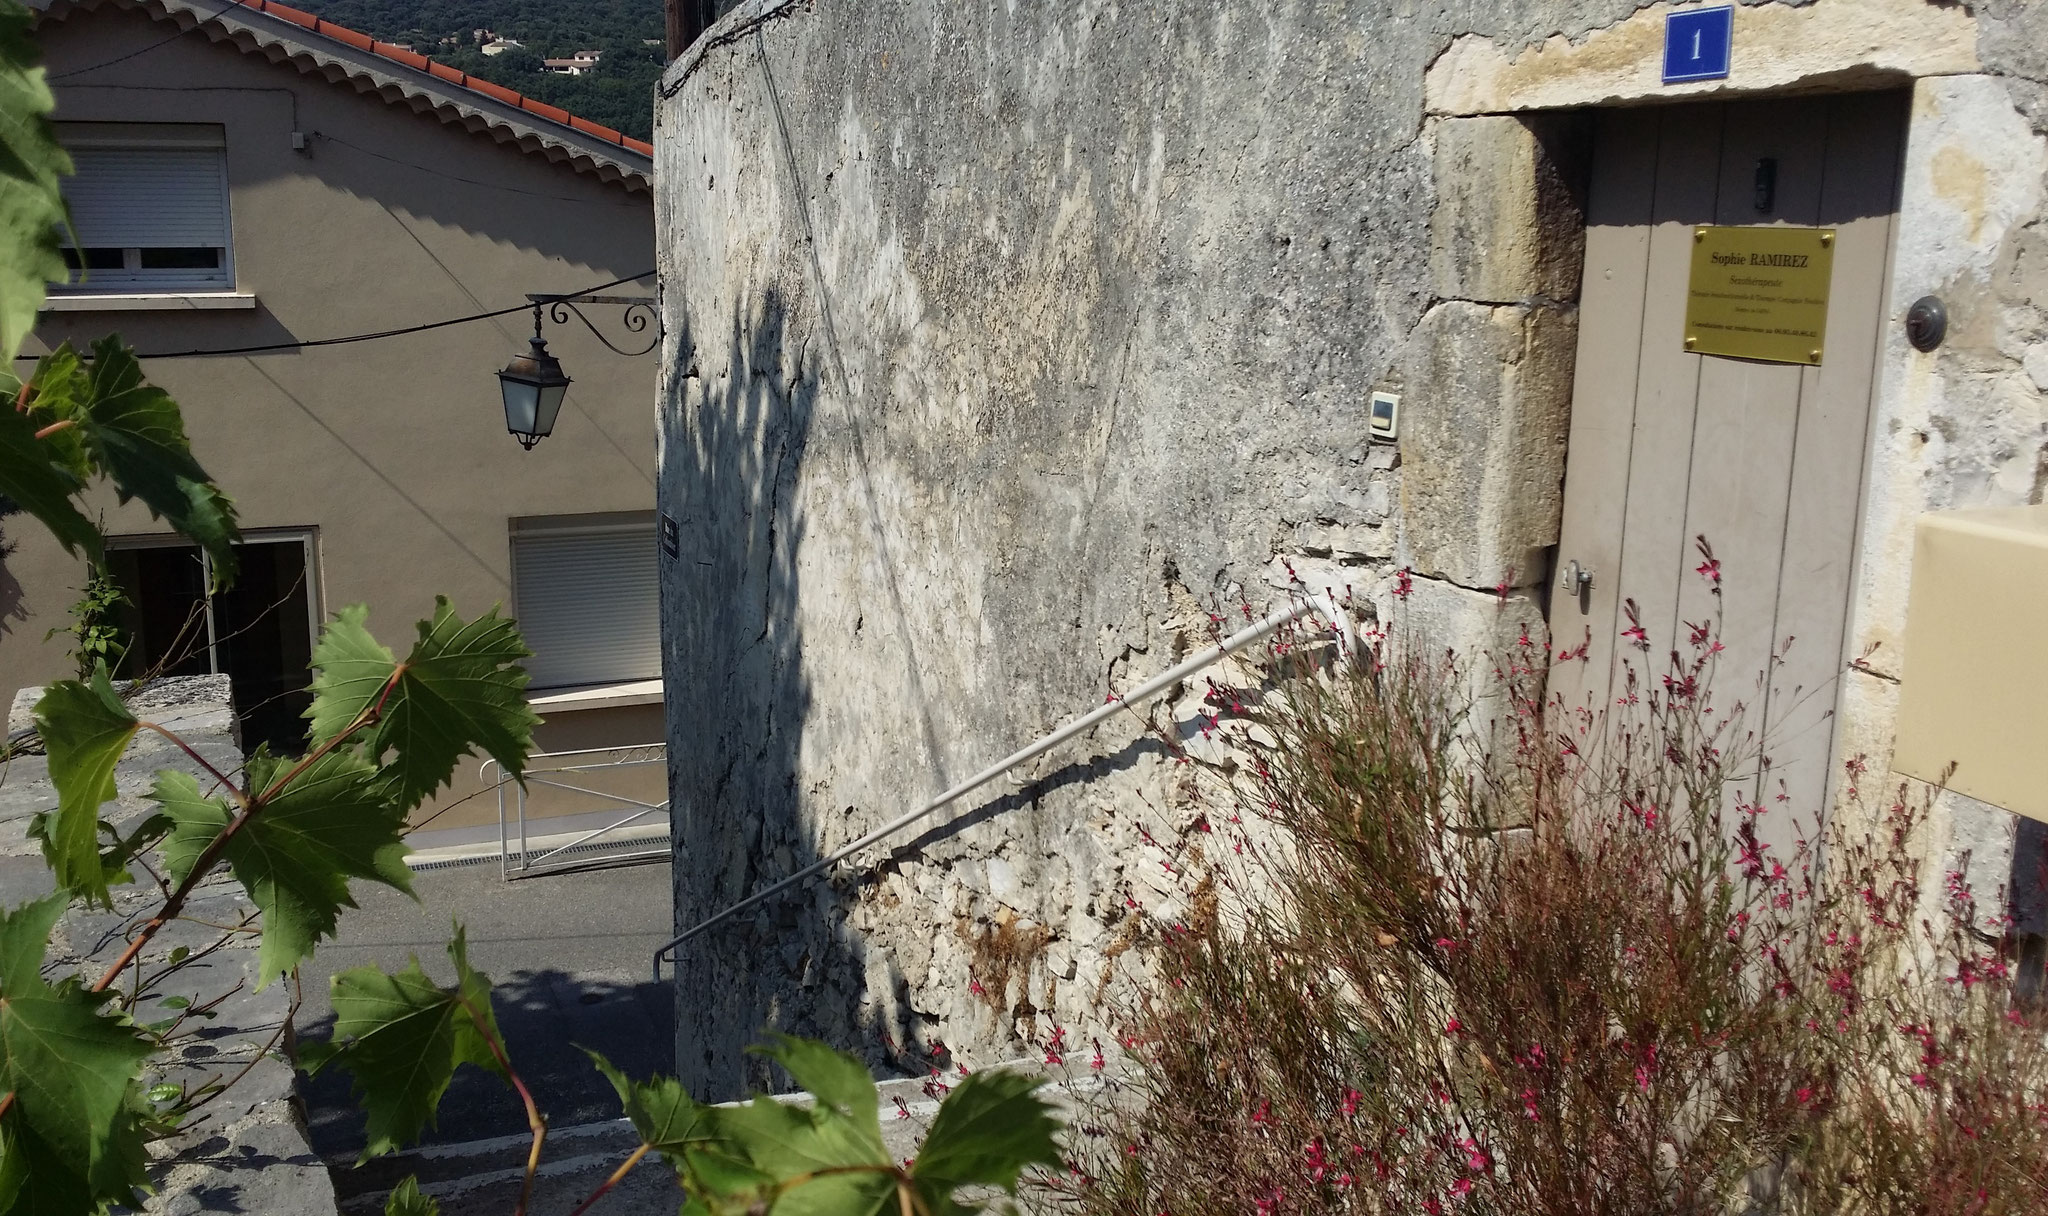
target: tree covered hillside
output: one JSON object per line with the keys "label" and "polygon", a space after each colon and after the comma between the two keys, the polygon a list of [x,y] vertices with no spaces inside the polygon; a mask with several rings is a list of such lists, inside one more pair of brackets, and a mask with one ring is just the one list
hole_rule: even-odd
{"label": "tree covered hillside", "polygon": [[[662,68],[664,21],[662,0],[294,0],[296,7],[377,38],[414,49],[461,70],[642,139],[651,138],[653,90]],[[603,52],[596,69],[574,77],[545,70],[541,61],[590,50]],[[482,53],[478,30],[522,45],[488,57]]]}

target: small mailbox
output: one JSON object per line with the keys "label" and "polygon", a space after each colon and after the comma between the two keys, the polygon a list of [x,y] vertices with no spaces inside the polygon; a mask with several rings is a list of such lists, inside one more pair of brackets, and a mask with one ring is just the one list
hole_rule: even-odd
{"label": "small mailbox", "polygon": [[1952,762],[1949,789],[2028,817],[2048,821],[2048,505],[1944,512],[1922,516],[1916,530],[1894,766],[1903,774],[1938,782]]}

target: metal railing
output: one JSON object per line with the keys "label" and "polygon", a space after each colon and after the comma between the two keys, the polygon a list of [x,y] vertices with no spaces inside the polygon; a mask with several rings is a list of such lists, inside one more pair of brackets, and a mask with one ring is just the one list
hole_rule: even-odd
{"label": "metal railing", "polygon": [[[660,848],[607,852],[593,846],[594,841],[657,815],[668,817],[669,801],[647,802],[605,789],[590,788],[601,776],[653,765],[666,770],[666,743],[539,753],[530,756],[523,784],[511,779],[494,760],[486,761],[480,769],[481,780],[496,787],[500,841],[501,876],[508,880],[565,870],[597,863],[665,859],[671,855],[667,839],[662,839]],[[558,816],[529,819],[528,798],[533,789],[559,791],[574,800],[594,800],[588,814],[627,809],[627,814],[535,855],[530,846],[530,826]],[[549,862],[574,851],[574,858]],[[509,817],[507,787],[512,791]]]}
{"label": "metal railing", "polygon": [[1332,589],[1319,594],[1307,594],[1122,695],[1060,727],[946,791],[916,809],[876,829],[789,876],[762,889],[676,935],[656,951],[651,964],[655,982],[661,982],[663,958],[673,958],[679,946],[733,916],[830,869],[834,865],[918,823],[999,776],[1088,731],[1110,717],[1140,706],[1236,651],[1257,642],[1297,620],[1313,614],[1322,617],[1339,641],[1346,662],[1356,661],[1358,642],[1350,621]]}

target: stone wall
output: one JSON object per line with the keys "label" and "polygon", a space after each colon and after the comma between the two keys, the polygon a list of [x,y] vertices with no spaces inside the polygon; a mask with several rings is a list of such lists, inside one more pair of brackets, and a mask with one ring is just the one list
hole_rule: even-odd
{"label": "stone wall", "polygon": [[[1624,0],[1356,4],[1337,0],[1255,0],[1229,5],[966,5],[944,0],[827,4],[745,0],[668,70],[658,104],[658,238],[667,312],[660,493],[679,545],[663,567],[679,930],[833,849],[1206,643],[1213,621],[1286,595],[1291,571],[1384,614],[1405,568],[1414,584],[1404,612],[1446,644],[1474,651],[1536,627],[1557,529],[1575,333],[1585,127],[1570,109],[1660,95],[1614,65],[1640,52],[1665,11]],[[935,1038],[982,1060],[1012,1055],[1061,1026],[1085,1042],[1129,989],[1133,943],[1186,906],[1186,877],[1221,792],[1171,753],[1199,732],[1197,686],[1154,713],[1109,724],[831,883],[774,902],[686,947],[678,964],[678,1067],[700,1093],[726,1097],[751,1079],[741,1047],[767,1024],[868,1049],[875,1063]],[[1941,72],[1922,92],[1995,90],[2013,149],[2032,149],[2040,42],[2023,5],[1961,11],[1908,0],[1746,6],[1738,17],[1886,32],[1747,55],[1738,89],[1868,83]],[[2003,299],[1978,346],[1999,370],[1958,393],[1964,416],[1998,415],[2004,438],[1957,457],[1979,474],[2039,455],[2027,256],[2041,170],[2009,156],[1986,172],[2017,192],[1986,194],[1984,300]],[[1402,394],[1401,442],[1369,442],[1365,404],[1376,388]],[[1915,501],[1932,506],[1986,502],[1989,476]],[[1918,464],[1882,472],[1898,488],[1926,479]]]}
{"label": "stone wall", "polygon": [[[220,998],[211,1017],[196,1020],[174,1040],[170,1057],[149,1080],[198,1085],[240,1076],[223,1095],[196,1112],[181,1135],[151,1145],[150,1177],[157,1188],[144,1211],[172,1216],[201,1212],[285,1213],[330,1216],[336,1209],[333,1184],[307,1136],[293,1085],[290,980],[255,991],[257,940],[252,936],[232,937],[224,949],[202,954],[223,935],[209,925],[234,925],[255,911],[245,894],[224,872],[196,888],[181,918],[156,935],[141,961],[154,970],[179,948],[196,956],[135,1010],[139,1020],[156,1021],[175,1016],[163,1000],[180,996],[197,1006]],[[133,713],[171,729],[222,772],[231,772],[243,762],[227,676],[164,679],[127,699]],[[30,816],[56,805],[45,756],[14,756],[0,773],[0,901],[11,907],[46,894],[53,888],[45,863],[26,831]],[[74,907],[58,922],[48,954],[52,965],[96,976],[126,947],[129,933],[162,903],[146,882],[115,888],[113,910]],[[156,808],[143,797],[160,770],[173,769],[204,777],[198,765],[160,735],[138,734],[114,771],[119,797],[101,815],[128,832]],[[9,731],[27,729],[40,689],[23,689],[14,698]]]}

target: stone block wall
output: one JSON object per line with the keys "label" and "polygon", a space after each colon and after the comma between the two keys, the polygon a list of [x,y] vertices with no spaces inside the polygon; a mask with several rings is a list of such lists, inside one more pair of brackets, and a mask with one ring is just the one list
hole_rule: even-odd
{"label": "stone block wall", "polygon": [[[1458,646],[1520,631],[1556,530],[1577,263],[1572,131],[1523,122],[1427,123],[1422,72],[1454,29],[1534,36],[1545,24],[1475,2],[1426,21],[1334,0],[1195,7],[975,6],[928,0],[831,7],[748,0],[669,69],[657,109],[664,189],[657,210],[670,337],[662,396],[661,500],[681,539],[663,570],[679,929],[719,910],[1207,644],[1213,621],[1278,604],[1295,574],[1368,605],[1389,603],[1402,566]],[[1058,1026],[1105,1037],[1130,943],[1186,906],[1185,868],[1221,792],[1175,761],[1171,745],[1200,735],[1198,685],[1170,704],[1105,726],[833,882],[772,904],[686,948],[678,965],[678,1066],[705,1093],[724,1097],[753,1079],[740,1049],[766,1024],[822,1035],[888,1063],[892,1047],[938,1039],[985,1060],[1018,1055]],[[1402,441],[1370,442],[1365,408],[1375,388],[1403,394]],[[1577,22],[1613,18],[1629,4],[1551,5]],[[1440,193],[1438,161],[1462,165],[1455,194]]]}
{"label": "stone block wall", "polygon": [[[661,394],[660,502],[679,538],[662,568],[679,930],[801,867],[1206,644],[1216,623],[1276,605],[1295,580],[1349,592],[1364,614],[1400,612],[1442,644],[1473,652],[1538,634],[1560,511],[1582,245],[1583,107],[1665,97],[1643,71],[1667,7],[1620,0],[1455,1],[1424,10],[1330,0],[1254,0],[1228,5],[968,5],[946,0],[829,5],[743,0],[666,72],[657,106],[658,235],[668,336]],[[767,1081],[741,1050],[766,1025],[824,1037],[904,1067],[933,1039],[984,1062],[1103,1034],[1142,966],[1139,942],[1185,910],[1223,791],[1173,754],[1201,734],[1199,685],[1152,712],[1114,720],[832,879],[766,905],[686,947],[678,961],[678,1068],[697,1091],[719,1098]],[[2029,80],[2025,6],[1935,7],[1913,0],[1745,4],[1737,18],[1784,34],[1740,62],[1736,89],[1879,85],[1922,74],[1924,101],[1999,134],[1965,240],[1973,303],[1955,348],[1922,365],[1884,356],[1958,424],[1951,464],[1873,460],[1872,501],[1947,477],[1955,492],[1906,494],[1902,513],[2039,492],[2032,274],[2041,90]],[[1402,395],[1399,443],[1368,438],[1366,404],[1375,389]],[[1901,413],[1879,442],[1903,444],[1915,427]]]}
{"label": "stone block wall", "polygon": [[[336,1212],[335,1192],[324,1162],[314,1153],[299,1109],[290,1060],[292,999],[288,979],[255,992],[257,939],[244,935],[178,971],[135,1011],[139,1020],[156,1021],[174,1016],[163,1000],[179,996],[196,1005],[220,998],[215,1014],[176,1039],[166,1064],[152,1079],[198,1087],[212,1080],[241,1077],[227,1092],[197,1112],[179,1136],[152,1144],[149,1172],[156,1189],[143,1211],[173,1216],[204,1212],[286,1213],[327,1216]],[[230,773],[243,763],[228,676],[164,679],[126,698],[133,712],[178,734],[214,767]],[[46,757],[32,753],[13,757],[0,772],[0,900],[10,907],[46,895],[53,886],[37,845],[26,835],[29,818],[56,805]],[[112,910],[73,906],[57,924],[48,956],[53,965],[97,977],[124,949],[135,926],[158,908],[162,899],[145,883],[115,888]],[[182,917],[155,936],[141,961],[153,969],[179,948],[198,954],[222,936],[211,925],[236,925],[255,912],[242,889],[223,874],[198,886]],[[119,797],[101,815],[127,832],[156,809],[144,797],[159,770],[177,770],[204,778],[200,767],[163,736],[146,731],[137,736],[114,770]],[[9,732],[30,728],[40,689],[23,689],[10,707]]]}

